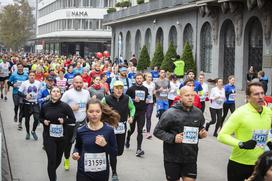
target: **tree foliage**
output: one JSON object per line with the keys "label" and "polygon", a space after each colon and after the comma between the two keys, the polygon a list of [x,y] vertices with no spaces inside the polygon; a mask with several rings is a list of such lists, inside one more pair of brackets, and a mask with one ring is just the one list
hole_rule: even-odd
{"label": "tree foliage", "polygon": [[33,34],[32,29],[33,31],[34,18],[32,14],[32,10],[27,1],[28,0],[19,0],[14,4],[5,6],[0,14],[0,41],[6,46],[4,47],[10,48],[14,51],[18,50],[21,46],[22,47],[31,36]]}
{"label": "tree foliage", "polygon": [[141,51],[139,59],[137,66],[137,70],[146,70],[147,68],[148,66],[149,68],[150,62],[150,57],[148,53],[148,51],[146,45],[144,45]]}
{"label": "tree foliage", "polygon": [[177,55],[176,50],[173,44],[173,42],[170,42],[167,52],[164,58],[160,68],[166,71],[173,72],[174,68],[174,66],[173,62],[174,62]]}
{"label": "tree foliage", "polygon": [[156,47],[153,58],[152,57],[151,67],[154,68],[155,66],[160,67],[164,58],[163,49],[163,48],[160,42],[158,42],[156,46]]}
{"label": "tree foliage", "polygon": [[184,61],[185,65],[185,69],[184,69],[186,73],[189,69],[190,69],[194,71],[196,74],[196,66],[192,52],[192,50],[188,42],[186,42],[184,46],[182,57],[181,59]]}

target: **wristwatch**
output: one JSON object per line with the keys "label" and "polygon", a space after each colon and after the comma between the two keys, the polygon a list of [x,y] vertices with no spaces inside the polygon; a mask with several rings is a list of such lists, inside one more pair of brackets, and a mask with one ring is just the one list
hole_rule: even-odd
{"label": "wristwatch", "polygon": [[238,145],[241,150],[244,146],[243,142],[239,142]]}

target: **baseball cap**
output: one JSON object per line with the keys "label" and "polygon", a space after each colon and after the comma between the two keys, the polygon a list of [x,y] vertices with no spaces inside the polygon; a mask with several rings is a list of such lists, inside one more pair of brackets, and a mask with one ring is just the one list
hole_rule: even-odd
{"label": "baseball cap", "polygon": [[113,85],[114,87],[117,86],[124,86],[123,82],[118,80],[116,81],[115,81]]}
{"label": "baseball cap", "polygon": [[120,72],[125,71],[127,71],[127,68],[125,67],[121,67],[119,70]]}

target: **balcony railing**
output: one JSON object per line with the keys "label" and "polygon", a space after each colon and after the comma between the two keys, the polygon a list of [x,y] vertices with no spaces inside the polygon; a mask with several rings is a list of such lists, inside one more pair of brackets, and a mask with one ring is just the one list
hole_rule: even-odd
{"label": "balcony railing", "polygon": [[103,23],[107,23],[113,21],[121,19],[135,16],[139,15],[146,14],[154,12],[165,9],[172,8],[179,6],[190,4],[197,1],[198,0],[154,0],[152,1],[127,8],[119,10],[119,11],[105,15],[104,18]]}

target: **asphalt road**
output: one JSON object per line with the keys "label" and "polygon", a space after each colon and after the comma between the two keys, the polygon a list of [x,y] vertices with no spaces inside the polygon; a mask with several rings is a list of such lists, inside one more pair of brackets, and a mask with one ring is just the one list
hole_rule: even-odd
{"label": "asphalt road", "polygon": [[[3,120],[4,127],[6,135],[8,150],[10,158],[13,177],[22,181],[45,181],[49,180],[47,174],[47,160],[45,152],[42,149],[42,141],[41,137],[42,129],[41,125],[36,129],[39,137],[39,141],[34,141],[32,137],[29,141],[25,140],[25,128],[21,131],[17,131],[17,124],[13,120],[13,105],[10,92],[7,103],[0,99],[0,110]],[[117,168],[120,181],[162,181],[166,180],[163,166],[162,143],[163,142],[153,137],[151,140],[144,139],[143,144],[145,155],[141,158],[135,157],[136,145],[135,132],[131,139],[131,148],[125,150],[124,155],[118,158],[118,163]],[[218,142],[212,135],[212,133],[214,126],[211,127],[208,138],[201,140],[200,139],[198,161],[198,181],[226,181],[226,168],[231,149],[231,148]],[[76,169],[76,161],[71,160],[71,166],[70,171],[64,171],[63,164],[60,165],[57,172],[59,181],[75,181]],[[244,101],[244,94],[240,93],[238,97],[238,105],[241,105]],[[152,123],[152,128],[154,127],[158,120],[153,116]],[[206,107],[205,118],[210,120],[208,110]]]}

